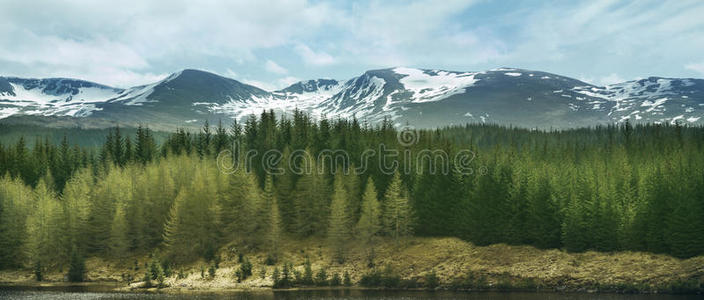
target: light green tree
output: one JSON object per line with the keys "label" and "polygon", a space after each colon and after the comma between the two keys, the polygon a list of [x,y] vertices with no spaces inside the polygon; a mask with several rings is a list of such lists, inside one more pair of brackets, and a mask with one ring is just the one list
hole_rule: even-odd
{"label": "light green tree", "polygon": [[344,262],[345,256],[345,248],[351,234],[350,225],[350,218],[348,214],[349,211],[348,196],[344,183],[344,178],[341,171],[336,173],[334,183],[334,190],[332,198],[329,220],[329,225],[327,235],[329,244],[334,253],[335,258],[341,263]]}
{"label": "light green tree", "polygon": [[397,171],[390,183],[385,194],[383,216],[383,224],[385,233],[393,238],[397,242],[401,237],[405,237],[412,234],[412,212],[408,197],[403,189],[400,175]]}

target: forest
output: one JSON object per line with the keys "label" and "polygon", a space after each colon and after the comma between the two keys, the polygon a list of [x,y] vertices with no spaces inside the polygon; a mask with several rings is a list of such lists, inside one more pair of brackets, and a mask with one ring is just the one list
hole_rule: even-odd
{"label": "forest", "polygon": [[[454,236],[481,246],[498,243],[562,249],[566,251],[645,251],[685,258],[704,254],[704,128],[662,124],[640,125],[622,124],[570,130],[533,130],[486,124],[474,124],[419,131],[414,144],[400,143],[397,129],[389,120],[373,125],[353,119],[317,120],[298,110],[291,117],[281,117],[269,111],[240,123],[210,125],[206,122],[198,133],[181,129],[157,141],[153,132],[144,126],[128,132],[121,128],[110,129],[99,147],[78,146],[66,137],[57,142],[36,137],[31,141],[21,136],[0,146],[0,269],[32,269],[40,280],[42,272],[59,269],[81,273],[86,257],[105,257],[126,263],[135,254],[159,253],[161,260],[177,266],[198,259],[217,260],[218,249],[231,242],[268,252],[267,262],[274,265],[282,264],[280,240],[320,236],[325,239],[337,262],[344,262],[349,243],[364,243],[373,257],[375,243],[382,239],[396,241],[411,236]],[[452,160],[448,172],[433,172],[432,160],[400,162],[410,164],[412,172],[385,170],[378,153],[371,156],[365,172],[357,172],[366,149],[376,149],[380,144],[413,154],[429,149],[441,150],[451,155],[467,149],[477,156],[462,168],[471,168],[475,172],[461,172]],[[261,154],[276,148],[284,157],[303,149],[316,172],[301,174],[291,171],[297,161],[280,160],[278,165],[284,172],[270,173],[263,166],[263,155],[254,156],[250,166],[225,173],[220,166],[223,158],[240,162],[244,151],[231,151],[233,143]],[[351,159],[341,164],[318,162],[312,158],[329,149],[346,151]]]}

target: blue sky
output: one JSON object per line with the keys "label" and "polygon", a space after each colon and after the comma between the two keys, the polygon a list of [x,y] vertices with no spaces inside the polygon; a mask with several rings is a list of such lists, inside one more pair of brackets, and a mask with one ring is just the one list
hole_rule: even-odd
{"label": "blue sky", "polygon": [[595,0],[589,1],[492,1],[484,0],[452,1],[362,1],[353,3],[341,1],[155,1],[26,1],[0,0],[0,75],[31,77],[75,77],[121,87],[150,83],[183,68],[196,68],[210,71],[267,89],[280,88],[299,80],[318,78],[348,79],[370,69],[403,66],[464,71],[477,71],[501,67],[514,67],[546,71],[578,78],[598,85],[652,76],[704,78],[704,0],[634,1]]}

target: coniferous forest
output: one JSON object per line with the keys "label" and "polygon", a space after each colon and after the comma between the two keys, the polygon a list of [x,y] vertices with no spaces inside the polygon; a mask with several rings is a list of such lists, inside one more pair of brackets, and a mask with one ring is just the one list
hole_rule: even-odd
{"label": "coniferous forest", "polygon": [[[120,260],[136,253],[160,252],[163,260],[176,265],[199,259],[214,260],[220,247],[236,241],[267,252],[272,263],[278,262],[283,238],[323,237],[339,262],[345,260],[348,243],[365,243],[371,250],[379,239],[399,240],[409,236],[452,236],[480,245],[500,243],[562,249],[572,252],[633,250],[665,254],[685,258],[704,254],[704,128],[673,125],[632,125],[628,123],[585,129],[539,131],[490,125],[470,125],[418,131],[413,144],[399,142],[398,130],[388,121],[373,125],[353,119],[316,120],[298,111],[290,117],[280,117],[269,111],[240,123],[205,125],[197,132],[178,130],[159,143],[151,130],[142,126],[131,134],[120,128],[110,129],[101,147],[76,147],[68,137],[57,143],[39,138],[30,141],[23,137],[0,147],[0,269],[27,268],[39,274],[47,270],[83,268],[82,260],[94,256]],[[403,161],[403,154],[417,155],[428,149],[445,151],[449,156],[468,149],[475,156],[468,162],[449,161],[447,172],[439,172],[432,159]],[[304,153],[300,160],[278,160],[272,173],[263,154],[273,148],[285,158],[294,153]],[[349,152],[349,161],[316,161],[315,157],[329,149]],[[382,144],[401,153],[382,164],[378,152],[365,158],[365,150],[378,148]],[[252,161],[245,167],[223,172],[222,161]],[[292,172],[303,167],[322,172]],[[259,155],[246,156],[248,150],[256,150]]]}

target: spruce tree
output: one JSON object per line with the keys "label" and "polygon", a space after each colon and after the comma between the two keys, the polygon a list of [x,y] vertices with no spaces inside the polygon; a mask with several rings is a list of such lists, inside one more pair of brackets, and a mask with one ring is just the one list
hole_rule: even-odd
{"label": "spruce tree", "polygon": [[355,230],[357,238],[364,243],[371,244],[373,240],[373,238],[379,234],[381,230],[381,209],[374,183],[370,176],[367,181],[362,199],[361,210],[361,214]]}
{"label": "spruce tree", "polygon": [[412,234],[412,210],[407,196],[402,186],[399,172],[398,171],[394,174],[393,178],[386,191],[384,199],[383,222],[384,232],[396,241],[403,237],[408,236]]}
{"label": "spruce tree", "polygon": [[334,258],[340,263],[344,262],[346,244],[350,237],[350,219],[348,213],[348,195],[344,185],[342,173],[337,171],[334,182],[334,190],[332,198],[329,220],[329,225],[327,235],[329,244],[334,254]]}
{"label": "spruce tree", "polygon": [[125,208],[123,203],[117,203],[111,226],[109,242],[109,252],[110,256],[122,261],[127,257],[130,244],[128,238],[128,227],[125,212]]}

